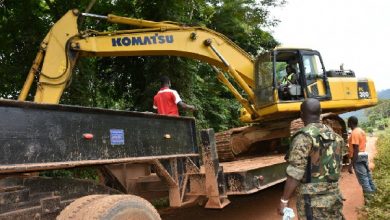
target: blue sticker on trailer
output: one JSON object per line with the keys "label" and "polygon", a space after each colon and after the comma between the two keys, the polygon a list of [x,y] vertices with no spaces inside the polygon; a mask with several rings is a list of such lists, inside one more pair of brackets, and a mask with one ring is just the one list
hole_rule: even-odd
{"label": "blue sticker on trailer", "polygon": [[122,129],[110,129],[110,141],[111,145],[124,145],[124,130]]}

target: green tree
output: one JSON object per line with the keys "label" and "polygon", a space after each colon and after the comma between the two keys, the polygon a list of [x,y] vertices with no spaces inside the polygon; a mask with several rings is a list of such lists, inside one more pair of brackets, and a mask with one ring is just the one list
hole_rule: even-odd
{"label": "green tree", "polygon": [[376,106],[366,109],[365,112],[368,118],[368,121],[364,124],[362,124],[366,127],[370,127],[382,129],[386,128],[389,124],[390,112],[390,100],[386,99],[382,100],[379,100],[378,104]]}

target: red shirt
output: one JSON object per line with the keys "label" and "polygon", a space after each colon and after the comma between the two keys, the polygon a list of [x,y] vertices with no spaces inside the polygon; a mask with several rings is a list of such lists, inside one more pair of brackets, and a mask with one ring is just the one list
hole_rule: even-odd
{"label": "red shirt", "polygon": [[158,110],[158,114],[179,116],[179,114],[177,104],[181,101],[182,101],[179,95],[176,90],[173,90],[168,87],[162,87],[154,97],[154,101],[153,108]]}

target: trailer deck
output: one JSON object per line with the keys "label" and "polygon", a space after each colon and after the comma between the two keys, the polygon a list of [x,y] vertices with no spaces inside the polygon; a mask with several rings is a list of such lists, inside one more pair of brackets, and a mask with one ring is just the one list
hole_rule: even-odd
{"label": "trailer deck", "polygon": [[[276,184],[283,182],[286,178],[285,172],[287,165],[284,154],[274,154],[274,155],[247,157],[249,158],[242,158],[238,160],[227,162],[221,162],[219,165],[223,171],[225,183],[226,183],[226,195],[240,195],[251,194]],[[204,166],[201,166],[200,173],[204,174],[205,172]]]}
{"label": "trailer deck", "polygon": [[284,156],[286,155],[282,154],[274,154],[276,155],[272,155],[257,157],[252,157],[235,161],[225,162],[220,163],[224,170],[224,173],[232,173],[245,172],[249,170],[254,170],[270,166],[277,164],[284,163],[285,161]]}

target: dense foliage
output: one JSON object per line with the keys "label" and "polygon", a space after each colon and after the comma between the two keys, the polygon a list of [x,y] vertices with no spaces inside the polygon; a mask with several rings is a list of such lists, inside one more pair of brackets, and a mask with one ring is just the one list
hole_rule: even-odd
{"label": "dense foliage", "polygon": [[375,129],[384,130],[389,125],[390,111],[390,100],[386,99],[382,99],[384,100],[380,100],[376,106],[369,108],[365,110],[365,115],[367,116],[368,120],[362,123],[361,122],[361,127],[365,128],[368,132],[372,132]]}
{"label": "dense foliage", "polygon": [[[91,0],[32,0],[24,1],[4,0],[0,6],[0,74],[1,78],[0,91],[0,98],[16,99],[24,82],[27,73],[37,52],[40,43],[52,24],[67,11],[76,7],[84,12],[91,2],[95,2],[90,12],[103,15],[108,13],[157,21],[170,20],[191,25],[199,25],[206,26],[226,35],[245,50],[253,55],[257,54],[260,50],[273,48],[277,43],[270,33],[264,30],[276,24],[277,20],[270,17],[269,9],[284,4],[284,0],[191,0],[187,1],[175,0],[154,1],[148,0]],[[159,87],[158,79],[162,75],[168,75],[171,79],[173,88],[179,91],[184,101],[195,105],[198,109],[196,117],[200,127],[212,127],[219,130],[238,125],[239,104],[225,87],[218,82],[212,69],[208,65],[191,59],[172,57],[109,57],[105,58],[86,58],[80,59],[74,72],[71,86],[66,91],[60,103],[142,111],[152,111],[152,99]],[[84,19],[81,29],[110,30],[130,28],[122,25],[114,25],[92,19]]]}
{"label": "dense foliage", "polygon": [[373,178],[376,184],[377,188],[377,192],[373,198],[364,210],[364,219],[370,219],[374,220],[381,219],[390,219],[390,147],[390,133],[388,130],[378,137],[377,146],[378,153],[374,160],[375,164],[375,168],[373,172]]}
{"label": "dense foliage", "polygon": [[390,130],[385,128],[389,126],[390,110],[390,99],[381,99],[376,106],[366,109],[365,112],[368,120],[360,125],[367,131],[372,132],[375,130],[384,130],[382,131],[374,132],[380,134],[377,143],[377,155],[374,160],[375,168],[373,171],[373,178],[376,184],[378,190],[373,199],[363,210],[364,219],[390,219],[390,147],[389,149],[390,141]]}

